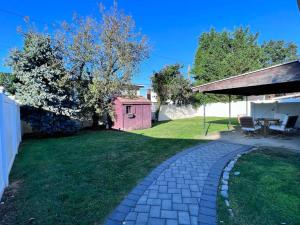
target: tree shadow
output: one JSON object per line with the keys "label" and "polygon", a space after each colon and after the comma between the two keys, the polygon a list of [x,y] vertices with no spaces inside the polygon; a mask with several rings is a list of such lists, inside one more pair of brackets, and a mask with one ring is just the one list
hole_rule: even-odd
{"label": "tree shadow", "polygon": [[152,127],[155,127],[159,125],[168,123],[173,120],[166,120],[164,121],[156,121],[152,122]]}
{"label": "tree shadow", "polygon": [[230,122],[229,124],[229,119],[226,119],[212,120],[210,122],[209,118],[207,122],[205,122],[205,137],[208,134],[209,130],[210,129],[212,125],[216,124],[217,125],[226,125],[228,129],[228,130],[233,129],[237,129],[239,128],[239,124],[237,119],[235,118],[231,118]]}
{"label": "tree shadow", "polygon": [[[7,197],[10,192],[5,192],[5,201],[2,219],[7,220],[8,225],[21,223],[27,219],[25,215],[30,215],[35,219],[33,224],[60,224],[62,215],[66,224],[76,224],[76,221],[81,221],[81,224],[94,224],[104,220],[108,214],[112,211],[132,188],[158,165],[177,153],[191,146],[208,141],[196,139],[180,139],[148,136],[146,132],[138,134],[132,132],[114,131],[84,130],[72,136],[44,138],[38,138],[32,137],[24,139],[12,169],[10,177],[11,184],[21,178],[26,186],[21,184],[14,198]],[[22,199],[26,199],[26,205]],[[86,215],[83,219],[82,215]]]}

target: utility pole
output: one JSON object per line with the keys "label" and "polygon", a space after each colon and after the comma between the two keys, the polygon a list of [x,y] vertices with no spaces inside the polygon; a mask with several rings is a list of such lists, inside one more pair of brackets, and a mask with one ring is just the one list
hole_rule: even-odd
{"label": "utility pole", "polygon": [[190,72],[191,68],[190,70],[190,65],[188,65],[188,72],[187,70],[188,74],[188,79],[190,82]]}

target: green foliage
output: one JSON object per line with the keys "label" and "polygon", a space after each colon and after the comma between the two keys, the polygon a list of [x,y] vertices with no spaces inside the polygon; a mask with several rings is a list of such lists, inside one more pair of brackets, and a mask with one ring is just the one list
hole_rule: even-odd
{"label": "green foliage", "polygon": [[93,115],[94,125],[98,125],[99,121],[105,122],[108,117],[114,118],[114,113],[112,100],[116,95],[120,95],[130,87],[132,76],[137,69],[141,61],[148,57],[148,47],[146,39],[141,33],[136,31],[134,21],[131,16],[128,16],[118,9],[116,3],[114,6],[108,10],[100,9],[101,15],[101,20],[91,17],[81,18],[75,17],[71,24],[64,23],[64,28],[57,36],[57,42],[61,45],[65,52],[65,60],[70,67],[69,71],[74,78],[82,112],[84,112],[84,116]]}
{"label": "green foliage", "polygon": [[177,105],[185,105],[191,103],[192,97],[191,86],[189,81],[183,77],[183,75],[179,72],[182,66],[178,64],[170,65],[165,67],[158,72],[155,72],[151,78],[152,82],[152,86],[158,97],[158,108],[156,112],[156,119],[158,119],[159,110],[162,104],[166,104],[170,101]]}
{"label": "green foliage", "polygon": [[[199,45],[196,53],[194,65],[192,72],[194,75],[196,85],[206,83],[251,71],[264,67],[294,59],[296,58],[297,48],[295,44],[291,43],[286,44],[284,41],[272,41],[264,43],[262,46],[258,44],[258,33],[251,33],[249,28],[239,27],[232,32],[226,31],[218,32],[213,28],[208,32],[202,33],[199,39]],[[227,101],[228,97],[217,95],[209,95],[197,94],[196,97],[200,102]]]}
{"label": "green foliage", "polygon": [[14,95],[15,91],[14,83],[16,79],[15,75],[13,75],[9,73],[1,73],[0,71],[0,86],[1,86],[5,87],[5,91],[6,91],[11,94]]}
{"label": "green foliage", "polygon": [[[16,97],[27,108],[21,118],[30,123],[35,132],[51,134],[69,132],[69,130],[74,130],[75,122],[70,122],[71,118],[76,116],[76,102],[72,93],[72,86],[64,67],[60,51],[53,44],[49,35],[38,33],[31,30],[24,33],[24,46],[22,50],[16,50],[10,53],[9,64],[12,69],[12,75],[16,77],[14,85],[16,89]],[[31,114],[36,114],[37,110],[40,116],[34,116]],[[71,129],[66,129],[66,126],[71,126]],[[65,120],[60,119],[63,116]],[[50,125],[46,126],[47,122]],[[30,107],[32,111],[28,110]]]}
{"label": "green foliage", "polygon": [[265,56],[264,66],[268,66],[277,64],[294,60],[298,59],[297,58],[297,45],[294,43],[287,43],[281,40],[280,41],[276,41],[270,40],[272,41],[265,42],[263,43],[262,48],[264,52]]}

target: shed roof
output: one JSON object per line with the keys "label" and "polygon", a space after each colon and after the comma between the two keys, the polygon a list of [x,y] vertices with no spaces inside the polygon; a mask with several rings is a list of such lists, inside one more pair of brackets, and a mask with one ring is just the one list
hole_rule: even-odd
{"label": "shed roof", "polygon": [[216,81],[193,87],[193,91],[197,92],[221,94],[238,95],[250,96],[251,95],[259,95],[270,94],[287,93],[300,92],[300,64],[299,59],[291,62],[280,64],[273,66],[250,72],[239,75]]}
{"label": "shed roof", "polygon": [[151,101],[150,101],[143,97],[128,98],[124,97],[117,97],[116,99],[120,101],[123,104],[151,104]]}

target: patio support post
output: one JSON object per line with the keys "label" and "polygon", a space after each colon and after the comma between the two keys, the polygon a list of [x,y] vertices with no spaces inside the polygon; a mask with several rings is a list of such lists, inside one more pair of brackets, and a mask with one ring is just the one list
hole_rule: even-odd
{"label": "patio support post", "polygon": [[228,129],[230,129],[231,125],[231,95],[228,95],[229,99],[229,112],[228,125]]}
{"label": "patio support post", "polygon": [[246,116],[248,116],[248,96],[245,97],[246,103]]}
{"label": "patio support post", "polygon": [[204,100],[203,109],[203,130],[206,136],[206,130],[205,132],[206,124],[206,104]]}

